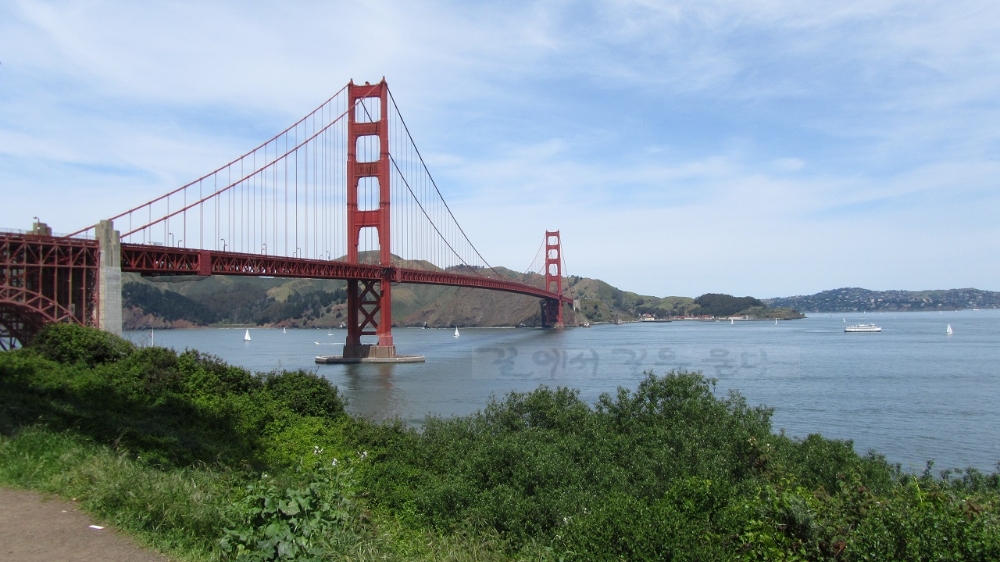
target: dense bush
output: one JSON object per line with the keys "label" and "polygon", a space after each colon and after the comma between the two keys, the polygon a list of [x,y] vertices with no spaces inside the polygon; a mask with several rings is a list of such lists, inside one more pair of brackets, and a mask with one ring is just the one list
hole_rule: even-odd
{"label": "dense bush", "polygon": [[332,418],[344,414],[344,404],[336,388],[328,380],[303,371],[271,373],[264,377],[264,386],[274,397],[278,402],[292,411],[307,416],[327,417]]}
{"label": "dense bush", "polygon": [[75,429],[99,441],[133,452],[151,461],[181,466],[196,462],[226,462],[238,466],[290,465],[319,443],[314,439],[339,439],[339,421],[344,415],[344,406],[336,388],[324,379],[305,372],[283,372],[257,376],[195,351],[177,352],[155,347],[136,349],[123,339],[89,328],[63,324],[50,326],[27,348],[0,355],[0,430],[9,432],[20,425],[42,421],[53,429]]}
{"label": "dense bush", "polygon": [[694,303],[700,306],[698,313],[716,316],[729,316],[753,307],[764,307],[763,302],[753,297],[736,297],[726,294],[707,293],[694,299]]}
{"label": "dense bush", "polygon": [[128,341],[106,332],[68,323],[53,323],[45,325],[34,338],[30,344],[32,348],[46,358],[62,363],[71,363],[82,362],[89,366],[122,360],[135,350],[135,346]]}
{"label": "dense bush", "polygon": [[948,498],[936,512],[910,492],[912,480],[877,455],[858,456],[849,441],[826,440],[815,434],[799,441],[771,433],[769,409],[748,406],[738,394],[717,398],[712,382],[696,374],[680,373],[658,377],[649,373],[634,391],[625,389],[601,397],[592,408],[579,400],[576,390],[541,388],[529,393],[513,393],[469,418],[430,419],[422,432],[395,427],[371,428],[360,438],[379,453],[362,481],[380,506],[416,528],[432,527],[440,532],[471,528],[481,533],[498,532],[518,551],[542,544],[564,559],[597,560],[870,560],[875,559],[926,560],[933,553],[965,559],[987,559],[1000,553],[996,546],[998,477],[972,472],[949,481],[927,480],[931,497]]}
{"label": "dense bush", "polygon": [[697,560],[1000,560],[1000,475],[969,470],[907,475],[875,453],[859,457],[850,441],[829,440],[815,434],[799,440],[772,433],[769,408],[749,406],[738,393],[717,396],[713,381],[692,373],[647,374],[637,387],[603,395],[591,406],[573,389],[544,387],[489,402],[483,411],[462,418],[430,419],[420,431],[396,421],[379,424],[346,416],[342,397],[329,382],[304,372],[255,375],[192,350],[179,354],[162,348],[135,349],[110,336],[78,328],[54,328],[30,348],[0,354],[0,436],[0,481],[81,496],[99,513],[128,522],[129,528],[154,534],[162,544],[183,544],[200,557],[255,560],[366,559]]}
{"label": "dense bush", "polygon": [[[665,557],[679,548],[708,555],[726,547],[738,530],[737,521],[726,515],[753,490],[742,483],[760,472],[757,453],[750,443],[770,437],[769,410],[749,407],[736,395],[720,400],[713,395],[711,383],[698,375],[686,373],[659,377],[649,374],[635,392],[622,389],[615,396],[603,395],[594,409],[581,401],[576,390],[540,388],[530,393],[510,393],[503,402],[492,401],[483,412],[466,418],[430,420],[422,433],[400,434],[401,445],[389,451],[393,461],[376,464],[370,477],[377,498],[396,511],[414,514],[415,520],[442,530],[466,525],[499,531],[519,547],[538,541],[555,545],[562,553],[585,552],[596,559]],[[663,525],[667,516],[675,523]]]}

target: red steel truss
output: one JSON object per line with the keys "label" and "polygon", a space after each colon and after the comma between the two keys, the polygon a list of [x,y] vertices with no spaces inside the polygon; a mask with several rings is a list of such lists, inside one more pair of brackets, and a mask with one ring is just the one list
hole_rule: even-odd
{"label": "red steel truss", "polygon": [[44,323],[68,321],[86,325],[98,325],[97,311],[99,254],[97,242],[91,240],[69,239],[35,235],[5,234],[0,237],[0,348],[11,349],[16,343],[27,344]]}
{"label": "red steel truss", "polygon": [[338,279],[378,279],[384,268],[378,265],[364,264],[349,264],[345,262],[312,260],[251,254],[130,244],[122,244],[121,255],[122,272],[134,272],[146,275],[227,275]]}
{"label": "red steel truss", "polygon": [[[432,284],[497,290],[538,297],[555,301],[554,293],[516,281],[445,272],[392,267],[375,264],[354,264],[346,262],[277,257],[238,253],[128,244],[122,244],[122,272],[134,272],[146,275],[238,275],[330,279],[401,283]],[[572,299],[564,296],[558,300],[572,305]],[[366,290],[362,286],[358,295]]]}
{"label": "red steel truss", "polygon": [[[121,271],[148,275],[225,275],[333,279],[345,280],[356,284],[354,322],[358,335],[377,335],[382,326],[392,327],[384,313],[388,301],[387,289],[393,283],[433,284],[496,290],[544,298],[546,310],[560,310],[560,303],[573,304],[570,298],[563,296],[556,299],[547,279],[545,288],[535,287],[516,281],[455,273],[401,268],[380,265],[303,259],[147,245],[121,244]],[[68,321],[93,326],[100,324],[97,314],[99,254],[97,242],[90,240],[0,233],[0,348],[10,349],[16,342],[27,343],[44,323]],[[554,325],[558,316],[546,316],[549,325]]]}

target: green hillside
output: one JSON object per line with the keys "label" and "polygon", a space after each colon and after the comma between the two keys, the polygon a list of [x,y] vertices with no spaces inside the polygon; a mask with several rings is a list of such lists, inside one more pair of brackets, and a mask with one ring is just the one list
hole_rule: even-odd
{"label": "green hillside", "polygon": [[[123,316],[125,329],[184,327],[200,325],[261,325],[318,328],[337,328],[346,320],[346,282],[334,280],[213,276],[207,277],[188,276],[144,278],[127,273],[123,280]],[[660,320],[694,316],[745,316],[753,318],[801,318],[795,310],[769,307],[755,298],[708,294],[695,298],[677,296],[655,297],[621,290],[600,280],[573,276],[564,279],[564,294],[574,297],[578,309],[564,305],[563,314],[566,325],[630,322],[648,315]],[[498,291],[419,284],[399,284],[392,287],[393,323],[398,326],[426,326],[433,327],[470,326],[538,327],[542,322],[539,298]],[[518,273],[497,267],[497,273],[540,288],[545,283],[542,275]],[[438,269],[425,262],[404,262],[404,267],[432,270]]]}

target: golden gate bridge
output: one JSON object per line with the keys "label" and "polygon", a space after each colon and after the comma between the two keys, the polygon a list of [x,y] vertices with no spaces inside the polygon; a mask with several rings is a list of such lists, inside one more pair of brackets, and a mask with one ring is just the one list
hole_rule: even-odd
{"label": "golden gate bridge", "polygon": [[302,119],[244,155],[182,187],[72,234],[55,237],[43,223],[26,233],[0,232],[0,347],[7,349],[27,343],[46,322],[74,322],[121,334],[121,276],[124,271],[150,275],[236,275],[338,279],[347,281],[347,335],[341,360],[348,362],[404,359],[397,355],[392,336],[391,288],[394,283],[422,283],[498,290],[538,297],[543,326],[562,327],[564,305],[572,305],[572,298],[563,292],[560,232],[545,232],[542,288],[503,275],[486,261],[466,235],[439,191],[384,79],[376,84],[351,82]]}

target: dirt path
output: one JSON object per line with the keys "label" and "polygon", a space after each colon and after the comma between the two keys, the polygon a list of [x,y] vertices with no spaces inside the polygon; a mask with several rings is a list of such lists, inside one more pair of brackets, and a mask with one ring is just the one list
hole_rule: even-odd
{"label": "dirt path", "polygon": [[168,562],[168,558],[153,551],[141,548],[128,537],[107,526],[102,529],[94,529],[91,525],[104,526],[83,512],[73,503],[58,499],[49,499],[35,492],[0,488],[0,560],[7,562],[40,562],[61,561],[84,562]]}

